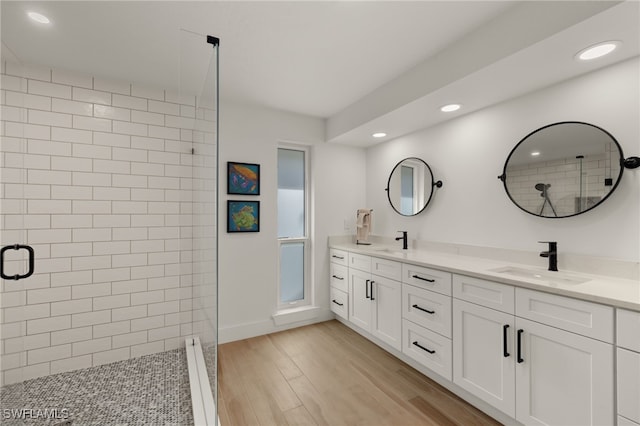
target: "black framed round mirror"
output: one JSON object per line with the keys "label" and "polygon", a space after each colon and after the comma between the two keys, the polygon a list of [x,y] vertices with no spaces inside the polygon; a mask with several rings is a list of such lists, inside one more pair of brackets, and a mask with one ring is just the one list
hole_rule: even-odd
{"label": "black framed round mirror", "polygon": [[615,190],[620,181],[624,168],[624,158],[621,146],[609,132],[595,125],[582,122],[568,121],[547,125],[532,132],[522,139],[513,149],[507,158],[500,178],[510,199],[522,210],[536,216],[550,218],[570,217],[589,211],[604,202]]}
{"label": "black framed round mirror", "polygon": [[414,157],[404,159],[396,164],[389,176],[386,190],[389,202],[393,209],[399,214],[405,216],[413,216],[418,214],[424,210],[429,203],[433,196],[434,187],[438,188],[442,186],[442,181],[435,181],[433,174],[428,164],[421,159]]}

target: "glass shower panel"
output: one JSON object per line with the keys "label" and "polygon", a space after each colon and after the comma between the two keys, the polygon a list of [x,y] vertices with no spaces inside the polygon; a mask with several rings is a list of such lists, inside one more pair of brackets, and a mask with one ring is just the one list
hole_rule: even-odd
{"label": "glass shower panel", "polygon": [[183,163],[191,167],[192,177],[181,182],[181,188],[190,192],[190,199],[182,205],[181,210],[191,212],[191,226],[188,236],[191,240],[190,265],[192,297],[191,301],[192,317],[190,326],[192,334],[200,339],[207,374],[214,400],[217,399],[217,203],[218,119],[218,45],[208,44],[206,36],[183,30],[182,34],[181,87],[182,96],[189,97],[193,96],[194,104],[192,127],[189,131],[184,131],[183,139],[191,141],[191,153],[187,155],[183,154]]}
{"label": "glass shower panel", "polygon": [[[27,120],[27,114],[24,108],[24,97],[27,91],[27,80],[22,78],[23,72],[22,62],[3,41],[1,48],[0,61],[2,66],[0,80],[2,114],[0,119],[0,247],[17,244],[27,244],[28,228],[39,220],[35,217],[29,220],[25,218],[26,209],[25,186],[27,182],[27,174],[24,164],[27,151],[27,140],[25,136],[25,124]],[[22,382],[27,378],[31,370],[27,368],[27,349],[31,343],[27,335],[25,316],[30,313],[26,309],[28,282],[23,280],[0,279],[0,407],[4,409],[19,409],[25,407]],[[7,249],[4,253],[3,273],[7,276],[23,275],[27,272],[26,253],[22,250]]]}

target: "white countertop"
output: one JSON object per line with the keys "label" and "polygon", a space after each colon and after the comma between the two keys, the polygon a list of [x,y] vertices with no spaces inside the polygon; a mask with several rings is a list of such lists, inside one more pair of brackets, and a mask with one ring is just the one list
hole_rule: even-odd
{"label": "white countertop", "polygon": [[396,245],[374,244],[367,246],[350,243],[333,243],[329,247],[352,252],[432,268],[449,272],[542,291],[600,303],[616,307],[640,311],[640,280],[635,280],[573,272],[552,272],[559,277],[573,279],[583,279],[588,281],[580,283],[567,283],[553,282],[543,279],[516,276],[506,273],[496,272],[495,270],[509,267],[526,269],[534,272],[538,271],[543,275],[547,274],[546,268],[542,267],[538,268],[528,265],[505,262],[489,259],[432,251],[411,249],[403,250]]}

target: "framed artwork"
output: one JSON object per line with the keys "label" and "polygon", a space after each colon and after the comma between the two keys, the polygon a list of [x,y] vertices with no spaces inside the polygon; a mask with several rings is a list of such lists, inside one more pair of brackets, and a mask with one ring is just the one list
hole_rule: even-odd
{"label": "framed artwork", "polygon": [[231,162],[227,162],[227,194],[248,195],[260,195],[260,165],[258,164]]}
{"label": "framed artwork", "polygon": [[227,200],[227,232],[231,233],[240,232],[259,232],[260,202],[258,201],[232,200]]}

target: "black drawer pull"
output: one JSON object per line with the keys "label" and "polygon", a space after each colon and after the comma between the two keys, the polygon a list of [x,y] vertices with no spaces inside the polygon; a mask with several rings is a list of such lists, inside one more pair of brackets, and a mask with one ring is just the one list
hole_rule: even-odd
{"label": "black drawer pull", "polygon": [[[15,245],[8,245],[4,247],[0,250],[0,278],[7,280],[17,280],[24,279],[30,277],[34,273],[35,267],[35,258],[34,249],[27,245],[13,244]],[[26,249],[28,253],[28,270],[26,274],[22,275],[17,274],[12,276],[6,275],[4,272],[4,255],[6,251],[11,249],[16,250]]]}
{"label": "black drawer pull", "polygon": [[521,329],[517,331],[517,362],[520,363],[524,362],[524,360],[522,357],[522,351],[521,346],[522,334],[525,330]]}
{"label": "black drawer pull", "polygon": [[417,279],[433,283],[435,280],[422,277],[419,276],[414,274],[412,277]]}
{"label": "black drawer pull", "polygon": [[506,324],[504,325],[503,326],[503,356],[505,357],[509,357],[510,355],[507,349],[508,334],[508,330],[509,326],[510,325]]}
{"label": "black drawer pull", "polygon": [[416,304],[415,303],[412,307],[427,313],[431,314],[435,314],[435,311],[431,311],[421,307]]}
{"label": "black drawer pull", "polygon": [[337,302],[334,298],[333,300],[331,301],[339,306],[343,306],[345,304]]}
{"label": "black drawer pull", "polygon": [[421,345],[416,341],[415,340],[412,344],[427,352],[431,354],[433,354],[437,351],[433,350],[430,350],[425,347]]}
{"label": "black drawer pull", "polygon": [[371,287],[370,292],[371,296],[370,298],[373,302],[375,299],[373,295],[373,284],[376,282],[372,280],[370,282]]}
{"label": "black drawer pull", "polygon": [[332,275],[332,277],[337,279],[340,280],[344,280],[344,278],[342,277],[340,277],[336,275]]}
{"label": "black drawer pull", "polygon": [[370,280],[366,280],[365,288],[366,298],[369,299],[370,299],[369,292],[369,286]]}
{"label": "black drawer pull", "polygon": [[344,257],[342,256],[332,255],[332,257],[337,259],[344,260]]}

